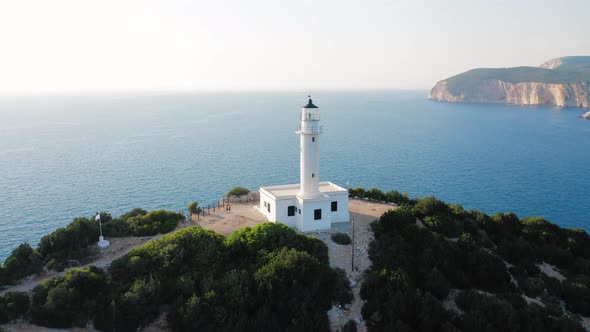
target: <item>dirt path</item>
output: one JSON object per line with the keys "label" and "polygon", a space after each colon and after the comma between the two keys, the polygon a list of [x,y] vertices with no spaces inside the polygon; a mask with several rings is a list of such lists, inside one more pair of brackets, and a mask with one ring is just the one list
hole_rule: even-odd
{"label": "dirt path", "polygon": [[205,216],[193,216],[192,219],[193,223],[200,226],[205,229],[213,230],[226,236],[238,229],[246,227],[252,227],[267,221],[264,217],[256,208],[259,204],[259,201],[249,201],[251,202],[237,203],[231,203],[231,211],[226,211],[223,207]]}
{"label": "dirt path", "polygon": [[373,237],[369,224],[380,217],[383,213],[395,207],[391,205],[379,203],[370,202],[362,200],[351,199],[349,202],[349,210],[352,218],[354,218],[354,271],[352,268],[352,245],[338,245],[331,240],[331,234],[337,232],[348,233],[352,238],[352,227],[351,223],[334,224],[330,232],[318,232],[308,234],[322,240],[327,244],[329,251],[330,266],[343,269],[346,273],[351,283],[354,299],[352,303],[347,307],[341,308],[334,306],[328,313],[330,320],[332,331],[340,331],[341,327],[350,320],[356,321],[358,332],[366,332],[366,327],[362,318],[361,310],[364,303],[360,296],[360,290],[363,279],[363,272],[370,267],[371,262],[368,256],[368,246]]}

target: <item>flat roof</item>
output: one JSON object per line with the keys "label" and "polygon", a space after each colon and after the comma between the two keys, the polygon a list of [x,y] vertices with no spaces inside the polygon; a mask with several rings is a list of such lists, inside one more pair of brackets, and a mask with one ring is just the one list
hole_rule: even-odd
{"label": "flat roof", "polygon": [[[293,197],[299,193],[300,189],[300,183],[296,184],[279,185],[271,186],[265,186],[261,188],[278,198],[282,198]],[[347,189],[328,181],[324,181],[319,183],[319,191],[322,193],[326,193],[347,192]]]}

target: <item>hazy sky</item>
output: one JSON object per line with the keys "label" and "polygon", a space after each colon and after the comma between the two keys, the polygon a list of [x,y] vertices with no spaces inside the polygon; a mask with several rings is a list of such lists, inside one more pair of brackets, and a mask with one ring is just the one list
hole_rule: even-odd
{"label": "hazy sky", "polygon": [[48,0],[0,0],[0,93],[144,90],[282,90],[289,89],[311,91],[315,89],[427,89],[439,80],[474,67],[501,67],[521,65],[538,65],[548,59],[565,55],[590,55],[590,0],[522,0],[500,1],[489,0],[355,1],[337,0],[295,1],[267,0],[206,1]]}

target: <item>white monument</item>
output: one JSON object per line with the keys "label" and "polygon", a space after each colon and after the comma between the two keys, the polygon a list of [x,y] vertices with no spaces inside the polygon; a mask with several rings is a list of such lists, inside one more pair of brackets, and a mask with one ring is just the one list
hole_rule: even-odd
{"label": "white monument", "polygon": [[260,188],[260,204],[259,209],[270,222],[280,222],[304,232],[330,229],[332,223],[349,222],[348,201],[348,191],[344,188],[327,181],[320,182],[319,165],[319,150],[320,136],[323,132],[323,127],[319,125],[320,117],[318,108],[309,98],[308,104],[301,109],[301,123],[297,128],[296,132],[300,137],[300,183],[283,185],[267,186]]}
{"label": "white monument", "polygon": [[99,237],[98,246],[101,248],[105,248],[109,246],[110,244],[110,242],[109,241],[104,239],[104,237],[102,233],[102,225],[101,220],[100,213],[97,212],[97,215],[95,216],[95,220],[99,222],[100,235]]}

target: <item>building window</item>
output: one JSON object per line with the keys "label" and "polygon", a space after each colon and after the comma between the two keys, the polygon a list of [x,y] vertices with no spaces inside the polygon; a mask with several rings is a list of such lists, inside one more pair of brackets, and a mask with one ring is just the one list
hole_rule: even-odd
{"label": "building window", "polygon": [[290,216],[294,216],[295,214],[295,206],[288,206],[288,208],[287,215]]}
{"label": "building window", "polygon": [[267,210],[270,214],[271,210],[271,207],[270,202],[267,206]]}
{"label": "building window", "polygon": [[264,207],[267,207],[267,203],[268,202],[264,201]]}
{"label": "building window", "polygon": [[298,209],[298,214],[301,214],[301,209]]}
{"label": "building window", "polygon": [[313,174],[312,172],[312,178],[316,177],[315,176],[314,172]]}
{"label": "building window", "polygon": [[331,201],[331,211],[333,212],[337,211],[337,203],[338,203],[337,201],[333,201],[332,203]]}
{"label": "building window", "polygon": [[312,142],[315,142],[315,137],[312,137]]}
{"label": "building window", "polygon": [[314,212],[314,220],[321,220],[322,212],[322,210],[320,209],[315,209]]}

